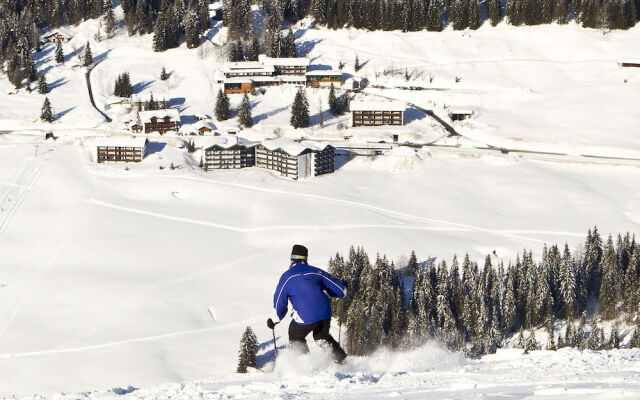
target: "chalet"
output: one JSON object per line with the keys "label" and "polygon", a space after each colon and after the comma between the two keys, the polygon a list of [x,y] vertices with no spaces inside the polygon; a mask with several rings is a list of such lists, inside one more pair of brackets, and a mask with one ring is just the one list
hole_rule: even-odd
{"label": "chalet", "polygon": [[203,153],[204,152],[203,168],[207,171],[214,169],[235,169],[255,166],[255,144],[245,139],[235,136],[219,136],[207,138],[202,142]]}
{"label": "chalet", "polygon": [[293,179],[301,179],[310,178],[329,173],[334,172],[335,168],[334,164],[335,150],[332,146],[313,142],[296,142],[290,139],[282,138],[278,139],[265,141],[257,145],[255,149],[255,165],[258,167],[273,170],[279,172],[282,176]]}
{"label": "chalet", "polygon": [[180,119],[179,112],[175,109],[167,109],[165,110],[147,111],[143,111],[139,113],[140,120],[144,127],[144,133],[158,132],[161,134],[171,131],[178,131]]}
{"label": "chalet", "polygon": [[345,79],[345,84],[347,87],[347,89],[358,90],[363,89],[367,86],[369,82],[367,78],[361,77],[353,77],[346,80]]}
{"label": "chalet", "polygon": [[233,62],[225,64],[222,70],[223,78],[218,79],[224,86],[224,90],[226,94],[241,94],[249,92],[256,87],[277,86],[284,84],[306,85],[307,79],[305,75],[310,62],[308,58],[271,58],[261,54],[258,61],[253,61]]}
{"label": "chalet", "polygon": [[449,116],[452,121],[461,121],[469,118],[474,114],[474,110],[472,108],[468,107],[450,107],[448,111]]}
{"label": "chalet", "polygon": [[66,43],[68,42],[72,39],[73,35],[68,31],[62,29],[58,29],[51,32],[47,34],[43,37],[45,41],[52,43],[59,43],[57,42]]}
{"label": "chalet", "polygon": [[623,60],[619,61],[619,65],[622,67],[633,67],[640,68],[640,59],[636,60]]}
{"label": "chalet", "polygon": [[195,123],[193,127],[196,132],[200,135],[212,134],[216,128],[214,124],[210,121],[205,120],[201,120],[196,123]]}
{"label": "chalet", "polygon": [[334,87],[339,88],[342,86],[342,71],[326,70],[314,70],[306,72],[307,85],[311,87],[329,87],[333,85]]}
{"label": "chalet", "polygon": [[365,126],[396,125],[402,126],[404,122],[404,114],[406,107],[404,103],[393,101],[351,101],[350,108],[352,115],[352,127]]}
{"label": "chalet", "polygon": [[114,162],[141,162],[144,158],[148,141],[146,138],[122,137],[109,137],[100,139],[96,142],[97,158],[97,163]]}
{"label": "chalet", "polygon": [[143,129],[143,128],[142,124],[139,123],[135,123],[131,125],[130,126],[131,131],[137,133],[141,133]]}

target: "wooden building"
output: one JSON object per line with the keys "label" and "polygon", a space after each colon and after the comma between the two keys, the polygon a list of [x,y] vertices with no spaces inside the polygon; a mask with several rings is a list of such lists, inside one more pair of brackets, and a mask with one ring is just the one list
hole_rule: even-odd
{"label": "wooden building", "polygon": [[469,118],[474,115],[474,111],[472,108],[468,107],[449,107],[448,112],[449,116],[452,121],[460,121],[465,120]]}
{"label": "wooden building", "polygon": [[143,128],[142,124],[138,123],[135,123],[130,126],[130,127],[133,132],[137,133],[141,133],[143,129]]}
{"label": "wooden building", "polygon": [[283,84],[292,84],[304,86],[308,81],[305,75],[310,62],[308,58],[271,58],[261,54],[258,61],[247,61],[226,63],[222,70],[223,79],[218,79],[224,86],[224,92],[227,94],[242,94],[250,92],[254,88],[260,87],[279,86]]}
{"label": "wooden building", "polygon": [[202,142],[202,146],[204,154],[204,163],[203,167],[207,171],[215,169],[236,169],[240,168],[251,167],[255,165],[255,144],[245,139],[235,136],[218,136],[208,138]]}
{"label": "wooden building", "polygon": [[162,134],[172,131],[178,131],[180,119],[179,112],[175,109],[162,109],[164,110],[148,111],[139,112],[140,121],[143,124],[145,133],[158,132]]}
{"label": "wooden building", "polygon": [[333,85],[336,88],[340,88],[342,85],[342,71],[326,70],[313,70],[306,73],[307,86],[316,88],[321,87],[329,87]]}
{"label": "wooden building", "polygon": [[59,43],[57,42],[66,43],[68,42],[72,39],[73,35],[68,31],[62,29],[58,29],[51,32],[47,34],[43,37],[45,41],[52,43]]}
{"label": "wooden building", "polygon": [[202,136],[203,135],[209,135],[213,133],[216,128],[214,124],[210,121],[206,120],[199,120],[193,127],[198,134]]}
{"label": "wooden building", "polygon": [[392,101],[354,101],[350,102],[350,108],[352,115],[352,127],[365,126],[395,125],[400,126],[404,124],[404,114],[406,107],[404,103]]}
{"label": "wooden building", "polygon": [[334,172],[335,168],[335,149],[329,145],[325,145],[314,142],[296,142],[290,139],[280,138],[282,139],[268,140],[257,145],[255,149],[255,166],[275,171],[282,176],[296,180],[310,178],[329,173]]}
{"label": "wooden building", "polygon": [[114,162],[141,162],[144,158],[148,141],[146,138],[130,137],[110,137],[100,139],[96,142],[97,160],[98,163]]}

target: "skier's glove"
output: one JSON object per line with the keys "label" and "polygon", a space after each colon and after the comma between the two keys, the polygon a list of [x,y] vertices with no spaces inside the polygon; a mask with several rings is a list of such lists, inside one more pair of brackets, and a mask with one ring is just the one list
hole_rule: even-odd
{"label": "skier's glove", "polygon": [[273,330],[276,327],[274,326],[278,323],[274,322],[270,317],[267,321],[267,324],[268,328]]}

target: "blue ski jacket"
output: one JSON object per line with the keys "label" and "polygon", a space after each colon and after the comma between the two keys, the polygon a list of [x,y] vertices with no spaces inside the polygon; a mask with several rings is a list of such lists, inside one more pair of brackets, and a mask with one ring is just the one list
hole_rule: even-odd
{"label": "blue ski jacket", "polygon": [[302,262],[297,262],[292,265],[281,277],[274,294],[274,307],[279,320],[283,319],[287,312],[289,300],[293,309],[291,316],[297,324],[307,325],[331,318],[331,302],[328,296],[342,298],[347,294],[344,284],[325,271]]}

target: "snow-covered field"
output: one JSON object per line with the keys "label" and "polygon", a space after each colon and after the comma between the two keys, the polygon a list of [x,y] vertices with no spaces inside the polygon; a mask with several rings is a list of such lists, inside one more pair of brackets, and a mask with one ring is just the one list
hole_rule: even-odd
{"label": "snow-covered field", "polygon": [[[270,334],[264,323],[271,310],[272,292],[295,242],[310,247],[311,263],[324,268],[330,256],[355,244],[402,261],[414,249],[420,259],[466,253],[478,261],[494,251],[500,259],[512,258],[525,247],[539,253],[544,243],[568,243],[575,249],[595,224],[602,233],[640,232],[640,169],[636,166],[589,165],[538,161],[498,152],[461,153],[440,148],[397,148],[388,156],[339,161],[338,172],[311,181],[293,182],[258,169],[204,173],[197,168],[198,154],[187,156],[180,137],[158,138],[143,163],[129,166],[94,164],[90,136],[123,131],[127,111],[110,105],[115,76],[128,70],[138,96],[169,97],[187,126],[201,113],[212,115],[216,91],[215,72],[224,56],[213,43],[221,43],[219,25],[199,50],[176,49],[153,54],[150,36],[130,38],[122,31],[113,39],[94,41],[98,23],[89,21],[72,28],[76,36],[64,50],[80,49],[89,38],[97,64],[91,75],[96,104],[115,121],[109,123],[90,105],[83,68],[72,68],[79,62],[74,54],[62,65],[55,64],[52,45],[45,46],[37,61],[54,87],[49,96],[59,119],[51,127],[37,121],[44,96],[23,91],[10,97],[7,78],[0,77],[0,129],[17,132],[0,136],[0,396],[87,392],[58,398],[115,399],[122,391],[111,388],[148,387],[128,394],[129,398],[473,398],[640,397],[638,351],[584,352],[569,350],[523,354],[512,350],[469,361],[429,344],[408,354],[381,353],[367,360],[354,358],[342,367],[329,366],[316,352],[308,369],[286,355],[273,373],[234,376],[238,343],[243,329],[251,324],[263,344],[262,359],[269,358]],[[640,58],[640,28],[607,33],[567,26],[481,28],[473,32],[413,33],[310,30],[307,22],[297,32],[299,46],[315,63],[335,68],[343,60],[347,76],[355,74],[353,63],[356,53],[364,65],[358,74],[384,86],[423,86],[433,90],[367,89],[366,93],[407,100],[445,117],[449,106],[468,105],[477,110],[473,119],[453,126],[465,136],[494,146],[640,158],[637,106],[640,96],[640,70],[618,68],[618,59]],[[297,131],[287,128],[295,89],[282,87],[251,98],[256,127],[243,133],[250,138],[270,137],[280,127],[285,135],[330,138],[353,135],[353,141],[377,140],[394,132],[386,129],[338,129],[339,121],[348,125],[348,117],[331,118],[326,108],[327,90],[307,90],[313,122],[322,103],[326,127]],[[444,135],[441,125],[414,109],[400,140],[433,141]],[[42,132],[51,128],[60,139],[44,142]],[[172,76],[166,83],[157,79],[163,65]],[[278,344],[286,343],[285,327],[278,326]]]}
{"label": "snow-covered field", "polygon": [[[535,162],[500,155],[465,159],[443,153],[422,151],[411,155],[401,152],[374,159],[357,159],[345,164],[336,173],[311,181],[293,182],[259,169],[205,173],[190,167],[183,150],[168,145],[134,166],[92,164],[90,147],[84,148],[77,137],[59,138],[55,144],[31,136],[3,135],[0,147],[0,254],[0,376],[2,395],[103,390],[131,385],[139,387],[233,373],[239,337],[245,326],[252,325],[263,343],[271,336],[263,322],[270,313],[272,292],[293,243],[304,243],[311,249],[311,262],[323,267],[335,251],[346,252],[350,245],[362,245],[372,254],[378,251],[398,260],[415,249],[419,257],[447,257],[467,251],[478,261],[495,249],[499,257],[512,257],[525,246],[539,252],[544,242],[580,244],[587,229],[597,223],[602,232],[638,231],[640,191],[637,168],[593,166]],[[285,340],[285,329],[277,328],[281,345]],[[213,378],[219,390],[224,389],[223,378]],[[170,171],[170,162],[183,168]]]}

